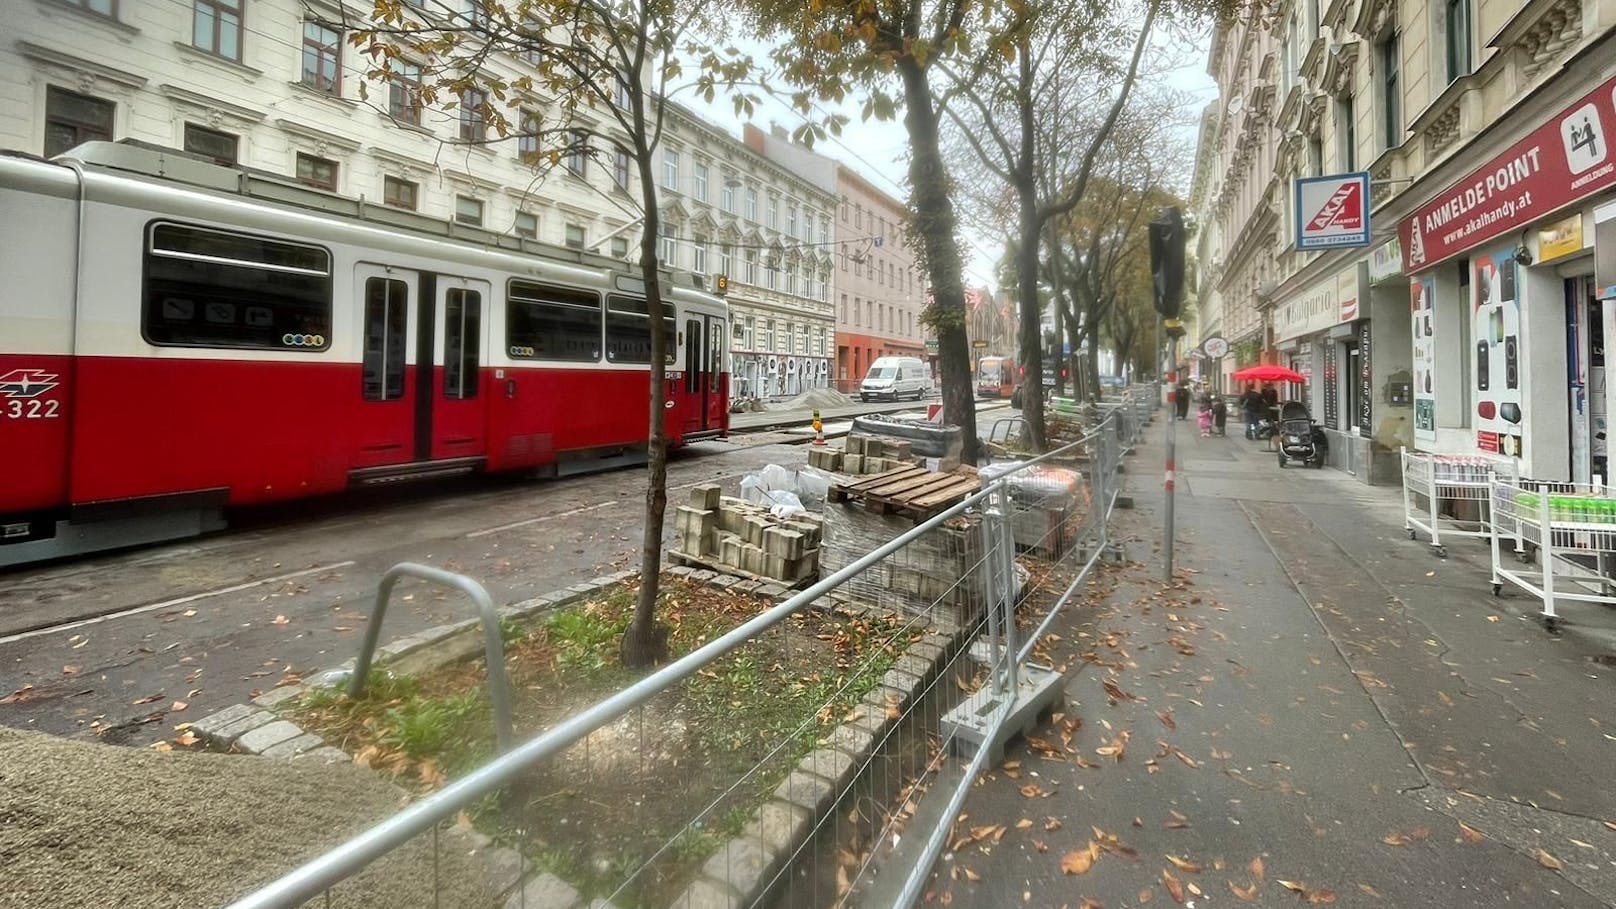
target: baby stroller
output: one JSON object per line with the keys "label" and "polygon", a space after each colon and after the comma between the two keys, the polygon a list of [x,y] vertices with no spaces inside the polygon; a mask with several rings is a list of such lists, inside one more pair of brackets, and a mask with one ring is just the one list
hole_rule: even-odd
{"label": "baby stroller", "polygon": [[1278,462],[1281,469],[1293,460],[1315,468],[1322,468],[1328,449],[1328,440],[1323,428],[1312,420],[1306,405],[1298,401],[1288,401],[1281,404],[1277,430],[1279,441]]}

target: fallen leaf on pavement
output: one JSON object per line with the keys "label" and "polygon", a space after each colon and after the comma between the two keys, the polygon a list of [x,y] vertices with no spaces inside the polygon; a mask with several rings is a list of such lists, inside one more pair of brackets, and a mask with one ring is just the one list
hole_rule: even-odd
{"label": "fallen leaf on pavement", "polygon": [[1019,791],[1026,798],[1035,798],[1047,795],[1039,785],[1030,783],[1021,787]]}
{"label": "fallen leaf on pavement", "polygon": [[963,870],[967,880],[974,882],[981,880],[981,875],[970,868],[966,867]]}
{"label": "fallen leaf on pavement", "polygon": [[164,695],[161,693],[150,695],[135,700],[131,703],[134,705],[141,705],[151,703],[161,699]]}
{"label": "fallen leaf on pavement", "polygon": [[1254,877],[1259,881],[1265,880],[1265,868],[1262,858],[1259,856],[1253,859],[1249,865],[1249,869]]}
{"label": "fallen leaf on pavement", "polygon": [[1047,831],[1052,831],[1060,829],[1062,825],[1061,821],[1053,817],[1048,817],[1044,825],[1044,829]]}
{"label": "fallen leaf on pavement", "polygon": [[1089,871],[1098,855],[1098,846],[1091,841],[1087,848],[1069,852],[1061,859],[1061,867],[1064,873],[1071,875],[1082,875]]}
{"label": "fallen leaf on pavement", "polygon": [[1180,829],[1190,827],[1189,822],[1186,816],[1174,810],[1170,810],[1171,818],[1163,824],[1165,829]]}
{"label": "fallen leaf on pavement", "polygon": [[1022,818],[1015,825],[1017,829],[1027,829],[1033,825],[1033,821],[1027,818]]}
{"label": "fallen leaf on pavement", "polygon": [[1474,843],[1479,843],[1485,840],[1485,836],[1478,831],[1461,822],[1459,823],[1461,837],[1467,842]]}
{"label": "fallen leaf on pavement", "polygon": [[1103,909],[1103,903],[1094,898],[1085,896],[1082,899],[1079,909]]}
{"label": "fallen leaf on pavement", "polygon": [[181,700],[175,700],[170,708],[170,711],[175,712],[182,711],[188,708],[188,702]]}
{"label": "fallen leaf on pavement", "polygon": [[1305,896],[1307,904],[1332,904],[1336,902],[1337,897],[1334,891],[1326,889],[1308,891]]}
{"label": "fallen leaf on pavement", "polygon": [[1307,891],[1305,884],[1296,881],[1280,880],[1276,882],[1287,889],[1300,894],[1305,894]]}
{"label": "fallen leaf on pavement", "polygon": [[190,746],[195,744],[199,741],[199,737],[193,732],[188,730],[180,734],[176,740],[180,744],[184,746]]}
{"label": "fallen leaf on pavement", "polygon": [[1592,850],[1598,848],[1591,844],[1574,838],[1569,838],[1570,842],[1582,848]]}
{"label": "fallen leaf on pavement", "polygon": [[1258,889],[1256,884],[1250,884],[1245,887],[1240,886],[1229,880],[1228,885],[1232,893],[1243,902],[1251,902],[1255,901]]}
{"label": "fallen leaf on pavement", "polygon": [[1608,829],[1616,832],[1616,822],[1608,821],[1602,821],[1603,825]]}
{"label": "fallen leaf on pavement", "polygon": [[1137,902],[1142,905],[1150,902],[1154,894],[1153,888],[1147,887],[1141,889],[1137,895]]}
{"label": "fallen leaf on pavement", "polygon": [[1391,846],[1403,846],[1409,844],[1411,841],[1409,837],[1401,833],[1394,832],[1382,838],[1382,842]]}
{"label": "fallen leaf on pavement", "polygon": [[1363,893],[1377,899],[1384,899],[1383,895],[1378,890],[1372,886],[1367,884],[1360,883],[1356,885]]}
{"label": "fallen leaf on pavement", "polygon": [[1158,711],[1156,715],[1162,724],[1170,730],[1176,730],[1176,721],[1170,711]]}
{"label": "fallen leaf on pavement", "polygon": [[1561,862],[1555,857],[1539,847],[1537,851],[1537,861],[1544,867],[1554,870],[1561,870],[1563,866]]}
{"label": "fallen leaf on pavement", "polygon": [[1176,757],[1182,762],[1192,768],[1199,768],[1199,763],[1182,751],[1174,747],[1173,751]]}
{"label": "fallen leaf on pavement", "polygon": [[69,664],[62,667],[62,675],[67,676],[78,674],[81,670],[81,666]]}
{"label": "fallen leaf on pavement", "polygon": [[1185,901],[1184,891],[1181,882],[1167,870],[1163,869],[1161,873],[1162,880],[1167,889],[1170,896],[1179,904],[1183,904]]}
{"label": "fallen leaf on pavement", "polygon": [[1176,856],[1168,854],[1166,857],[1172,864],[1180,870],[1189,873],[1199,873],[1204,870],[1203,866]]}
{"label": "fallen leaf on pavement", "polygon": [[284,614],[277,614],[272,621],[271,624],[278,625],[285,625],[289,624],[289,620]]}

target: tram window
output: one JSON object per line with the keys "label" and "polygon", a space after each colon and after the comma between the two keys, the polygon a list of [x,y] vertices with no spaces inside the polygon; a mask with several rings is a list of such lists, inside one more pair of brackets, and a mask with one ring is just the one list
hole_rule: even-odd
{"label": "tram window", "polygon": [[144,264],[143,334],[149,342],[160,345],[263,349],[315,352],[329,348],[332,318],[330,256],[320,247],[185,225],[158,223],[150,229]]}
{"label": "tram window", "polygon": [[477,397],[479,385],[479,348],[481,313],[481,296],[478,292],[461,289],[447,290],[445,310],[444,397],[452,399],[469,399]]}
{"label": "tram window", "polygon": [[364,342],[362,378],[364,399],[374,401],[394,400],[403,397],[404,388],[408,285],[400,280],[374,277],[365,280]]}
{"label": "tram window", "polygon": [[513,279],[508,286],[507,315],[507,348],[509,356],[515,359],[536,359],[578,362],[598,362],[601,353],[602,315],[599,295],[592,292],[553,287]]}
{"label": "tram window", "polygon": [[[651,339],[647,315],[647,302],[643,299],[612,295],[609,299],[606,326],[606,348],[608,361],[618,363],[636,363],[649,364],[651,360]],[[676,324],[673,305],[663,304],[664,313],[665,363],[670,365],[676,362],[677,348]]]}

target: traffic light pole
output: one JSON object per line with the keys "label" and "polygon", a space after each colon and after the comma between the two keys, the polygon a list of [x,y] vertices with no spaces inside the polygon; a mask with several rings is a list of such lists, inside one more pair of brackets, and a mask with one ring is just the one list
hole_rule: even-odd
{"label": "traffic light pole", "polygon": [[1174,579],[1175,496],[1177,398],[1179,394],[1177,376],[1178,350],[1178,337],[1171,334],[1168,339],[1168,407],[1165,451],[1164,510],[1164,583],[1171,584]]}

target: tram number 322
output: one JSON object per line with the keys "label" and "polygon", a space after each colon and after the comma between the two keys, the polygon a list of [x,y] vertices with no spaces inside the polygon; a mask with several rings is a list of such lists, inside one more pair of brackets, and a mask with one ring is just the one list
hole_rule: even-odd
{"label": "tram number 322", "polygon": [[14,399],[5,402],[0,414],[9,419],[53,419],[58,417],[59,402],[54,400],[48,401],[31,400],[23,401]]}

